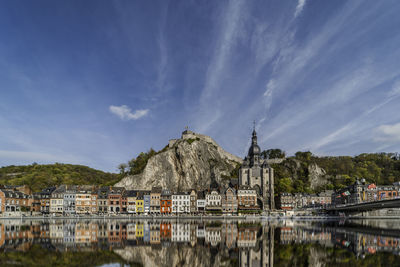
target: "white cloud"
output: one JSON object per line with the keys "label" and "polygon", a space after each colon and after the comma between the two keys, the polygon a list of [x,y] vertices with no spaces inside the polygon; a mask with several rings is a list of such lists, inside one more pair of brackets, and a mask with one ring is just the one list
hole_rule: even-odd
{"label": "white cloud", "polygon": [[297,5],[296,8],[295,12],[294,17],[297,17],[302,11],[306,3],[306,0],[299,0]]}
{"label": "white cloud", "polygon": [[136,120],[148,114],[149,110],[150,109],[136,110],[132,113],[131,109],[127,106],[126,105],[116,106],[111,105],[109,108],[110,112],[118,116],[120,119],[125,120]]}
{"label": "white cloud", "polygon": [[396,123],[398,124],[386,125],[382,125],[376,128],[375,131],[376,136],[374,137],[375,141],[382,142],[390,143],[395,142],[400,142],[400,123]]}

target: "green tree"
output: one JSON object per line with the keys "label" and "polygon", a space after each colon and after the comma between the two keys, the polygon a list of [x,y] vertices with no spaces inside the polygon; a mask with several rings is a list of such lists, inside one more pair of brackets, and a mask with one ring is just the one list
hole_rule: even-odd
{"label": "green tree", "polygon": [[281,158],[285,158],[285,152],[280,149],[269,149],[261,152],[261,157],[264,159],[270,159]]}
{"label": "green tree", "polygon": [[281,178],[283,179],[279,179],[276,190],[278,194],[279,193],[285,192],[292,193],[293,191],[293,183],[291,179],[289,178]]}
{"label": "green tree", "polygon": [[120,172],[120,174],[125,175],[126,171],[128,167],[128,164],[124,163],[122,163],[118,165],[118,168]]}
{"label": "green tree", "polygon": [[312,155],[313,154],[309,151],[303,152],[299,151],[295,153],[295,158],[299,160],[304,160],[302,161],[310,162]]}

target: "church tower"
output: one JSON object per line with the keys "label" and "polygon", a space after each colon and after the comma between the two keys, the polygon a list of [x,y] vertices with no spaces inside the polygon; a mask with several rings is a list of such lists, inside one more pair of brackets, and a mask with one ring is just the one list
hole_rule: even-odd
{"label": "church tower", "polygon": [[254,126],[252,134],[252,142],[248,152],[248,154],[245,158],[243,163],[239,170],[239,186],[249,186],[255,189],[262,204],[264,210],[271,210],[275,208],[274,201],[274,176],[273,169],[269,165],[266,160],[261,159],[261,150],[257,143],[257,134]]}

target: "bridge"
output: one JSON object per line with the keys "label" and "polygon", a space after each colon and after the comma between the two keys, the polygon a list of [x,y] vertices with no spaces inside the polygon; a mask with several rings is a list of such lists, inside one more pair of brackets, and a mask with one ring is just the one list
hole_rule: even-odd
{"label": "bridge", "polygon": [[329,213],[336,212],[360,212],[376,210],[380,209],[393,208],[400,208],[400,198],[396,198],[392,199],[385,199],[377,201],[369,202],[355,203],[339,205],[325,208],[324,210]]}

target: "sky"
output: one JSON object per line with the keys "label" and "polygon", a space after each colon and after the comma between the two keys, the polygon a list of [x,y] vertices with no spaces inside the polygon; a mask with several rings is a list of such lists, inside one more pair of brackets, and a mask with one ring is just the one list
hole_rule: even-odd
{"label": "sky", "polygon": [[87,165],[104,171],[117,172],[117,166],[150,149],[160,150],[173,138],[179,138],[186,125],[193,131],[210,136],[227,151],[243,158],[247,152],[254,120],[261,149],[282,148],[289,156],[298,151],[309,151],[321,156],[400,151],[400,7],[400,1],[333,1],[293,0],[171,1],[47,0],[16,0],[0,2],[0,166],[58,162]]}

